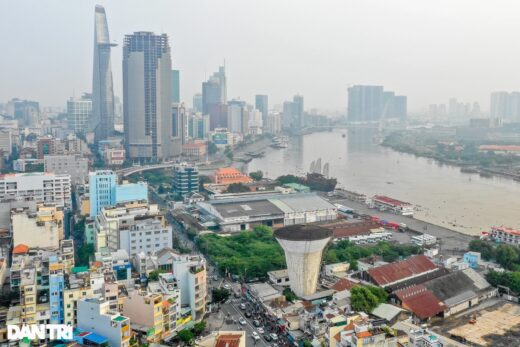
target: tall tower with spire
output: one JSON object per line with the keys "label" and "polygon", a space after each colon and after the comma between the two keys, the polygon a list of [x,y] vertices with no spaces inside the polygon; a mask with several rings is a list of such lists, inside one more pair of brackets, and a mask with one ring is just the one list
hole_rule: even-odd
{"label": "tall tower with spire", "polygon": [[88,130],[94,132],[96,141],[105,140],[114,133],[114,102],[113,83],[111,65],[111,47],[116,45],[110,42],[106,15],[104,7],[96,4],[95,11],[94,48],[93,71],[92,102],[92,112],[90,120],[88,124]]}

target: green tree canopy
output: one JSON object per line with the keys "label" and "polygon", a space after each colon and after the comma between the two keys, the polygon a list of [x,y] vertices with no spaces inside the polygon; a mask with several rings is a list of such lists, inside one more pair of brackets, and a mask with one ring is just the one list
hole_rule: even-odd
{"label": "green tree canopy", "polygon": [[386,302],[387,295],[383,289],[377,287],[371,286],[356,286],[351,289],[351,305],[353,310],[368,313],[372,312],[380,303]]}
{"label": "green tree canopy", "polygon": [[184,330],[179,331],[178,335],[177,335],[180,340],[186,344],[190,344],[192,343],[194,339],[194,335],[192,331],[187,329],[182,329]]}
{"label": "green tree canopy", "polygon": [[228,289],[224,288],[215,288],[213,289],[212,290],[212,297],[213,303],[222,303],[226,302],[229,298],[231,293],[230,292]]}
{"label": "green tree canopy", "polygon": [[519,260],[518,249],[512,246],[508,245],[499,245],[496,249],[496,261],[502,266],[507,269],[512,269],[513,265]]}
{"label": "green tree canopy", "polygon": [[228,193],[239,193],[248,192],[250,191],[249,187],[248,187],[242,183],[234,183],[230,184],[225,192]]}
{"label": "green tree canopy", "polygon": [[213,142],[208,142],[208,146],[207,151],[208,149],[208,154],[212,155],[213,154],[217,153],[218,149],[217,145]]}
{"label": "green tree canopy", "polygon": [[261,181],[263,177],[263,172],[259,170],[258,171],[252,172],[248,175],[255,181]]}

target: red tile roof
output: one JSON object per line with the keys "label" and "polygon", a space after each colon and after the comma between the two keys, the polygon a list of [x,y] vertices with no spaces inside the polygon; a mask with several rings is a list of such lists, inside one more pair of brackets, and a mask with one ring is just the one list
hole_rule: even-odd
{"label": "red tile roof", "polygon": [[368,270],[368,274],[377,285],[383,286],[391,284],[398,281],[414,277],[437,269],[437,266],[433,263],[425,255],[416,255],[405,259],[405,260],[388,264],[374,268]]}
{"label": "red tile roof", "polygon": [[412,205],[409,203],[394,199],[386,196],[377,195],[373,197],[373,200],[388,204],[395,206],[407,206]]}
{"label": "red tile roof", "polygon": [[402,307],[409,310],[421,319],[426,319],[432,317],[445,310],[446,306],[434,295],[432,291],[428,289],[423,285],[417,285],[393,292],[402,302]]}
{"label": "red tile roof", "polygon": [[27,245],[23,244],[19,244],[13,248],[13,254],[24,254],[28,252],[29,251],[29,247]]}
{"label": "red tile roof", "polygon": [[216,347],[238,347],[240,344],[240,340],[243,336],[239,334],[224,334],[226,335],[222,335],[218,336],[215,346]]}
{"label": "red tile roof", "polygon": [[343,279],[338,280],[332,287],[333,290],[340,291],[349,290],[353,288],[356,284],[358,284],[345,278],[341,278]]}

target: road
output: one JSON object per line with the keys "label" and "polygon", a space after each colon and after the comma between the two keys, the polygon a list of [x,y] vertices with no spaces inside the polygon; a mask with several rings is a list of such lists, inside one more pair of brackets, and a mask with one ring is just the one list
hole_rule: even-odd
{"label": "road", "polygon": [[392,221],[405,224],[411,229],[421,233],[425,233],[434,236],[441,241],[441,254],[449,255],[456,254],[460,254],[468,249],[468,243],[475,237],[464,234],[436,225],[413,218],[386,212],[382,212],[376,209],[372,209],[362,203],[343,198],[333,197],[325,197],[332,203],[337,203],[354,209],[357,213],[375,216],[388,221]]}

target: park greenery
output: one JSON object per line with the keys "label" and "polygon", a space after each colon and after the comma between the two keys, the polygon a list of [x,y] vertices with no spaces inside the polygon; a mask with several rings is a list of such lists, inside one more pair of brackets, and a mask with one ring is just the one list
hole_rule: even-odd
{"label": "park greenery", "polygon": [[262,226],[257,226],[251,231],[239,233],[229,237],[224,237],[214,234],[207,234],[199,236],[196,240],[199,249],[207,255],[223,274],[230,273],[234,274],[246,279],[259,278],[265,278],[268,271],[280,269],[285,267],[285,261],[282,249],[274,238],[270,228]]}
{"label": "park greenery", "polygon": [[369,285],[365,286],[356,286],[351,289],[351,306],[354,311],[367,312],[372,312],[378,305],[387,301],[388,294],[384,289],[374,286]]}
{"label": "park greenery", "polygon": [[[283,251],[273,236],[272,230],[265,226],[257,226],[251,231],[247,231],[225,237],[214,234],[201,235],[196,238],[196,242],[200,250],[208,256],[222,274],[230,273],[238,276],[243,279],[248,280],[259,278],[266,278],[266,272],[282,269],[286,266]],[[421,248],[413,245],[403,245],[381,242],[372,246],[359,246],[347,241],[342,241],[328,245],[324,255],[324,262],[328,264],[339,262],[349,262],[352,269],[357,269],[357,259],[375,255],[380,256],[386,261],[394,261],[415,254],[421,253]]]}

